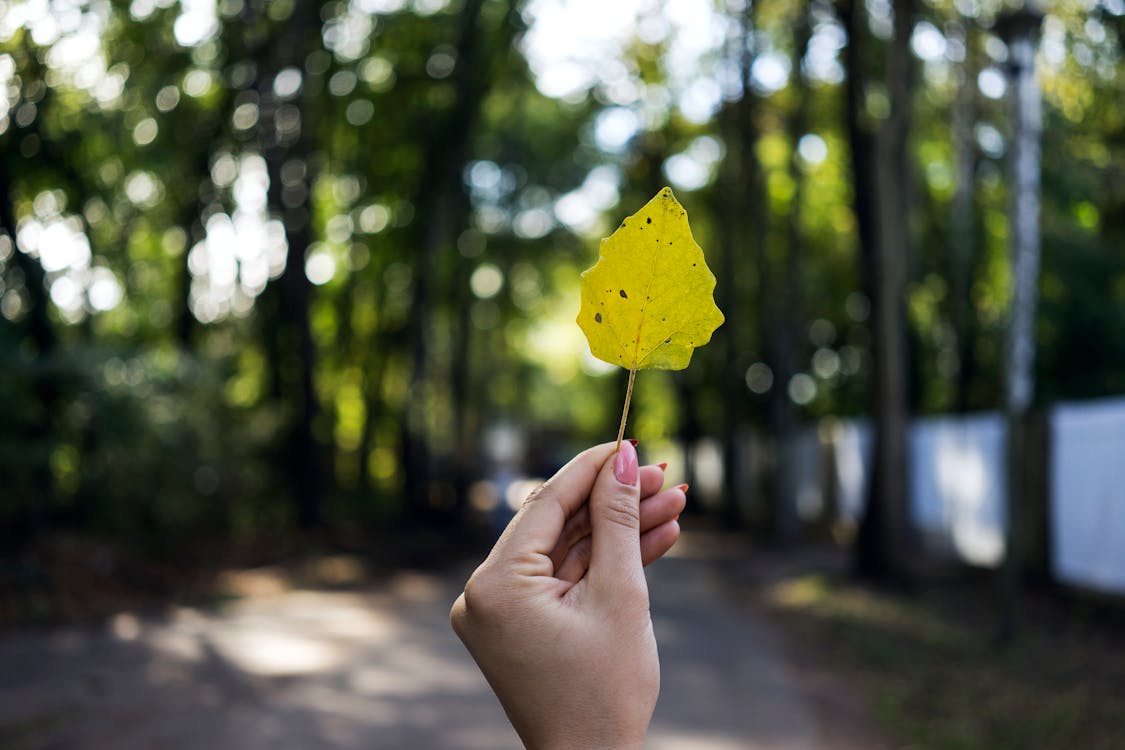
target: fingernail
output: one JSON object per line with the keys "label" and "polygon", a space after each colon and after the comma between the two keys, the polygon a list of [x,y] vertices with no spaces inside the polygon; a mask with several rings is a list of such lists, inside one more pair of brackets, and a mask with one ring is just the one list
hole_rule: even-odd
{"label": "fingernail", "polygon": [[685,495],[689,488],[688,484],[684,483],[677,486],[677,488],[681,490]]}
{"label": "fingernail", "polygon": [[680,516],[678,513],[672,520],[678,523],[680,518]]}
{"label": "fingernail", "polygon": [[637,484],[639,470],[637,453],[632,441],[623,442],[617,453],[614,465],[614,475],[618,482],[631,486]]}
{"label": "fingernail", "polygon": [[662,471],[666,471],[668,464],[665,462],[660,462],[658,465],[661,470]]}
{"label": "fingernail", "polygon": [[631,443],[634,448],[638,447],[639,441],[636,439],[627,439],[627,442]]}

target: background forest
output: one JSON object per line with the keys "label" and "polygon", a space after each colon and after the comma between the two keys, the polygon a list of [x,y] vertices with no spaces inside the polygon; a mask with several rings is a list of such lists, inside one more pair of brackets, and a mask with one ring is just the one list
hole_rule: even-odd
{"label": "background forest", "polygon": [[[378,530],[456,526],[490,506],[505,477],[541,476],[579,447],[613,438],[624,389],[624,376],[592,359],[577,325],[578,273],[596,259],[596,241],[667,183],[678,194],[719,281],[716,297],[728,320],[687,371],[638,377],[630,431],[647,448],[680,446],[688,480],[711,492],[728,523],[750,525],[767,538],[788,534],[767,490],[745,497],[739,474],[748,434],[782,438],[822,417],[870,415],[893,430],[906,416],[1004,408],[1005,333],[1012,301],[1010,149],[1013,133],[1012,5],[992,0],[743,0],[605,3],[553,0],[0,0],[0,543],[7,552],[71,531],[167,559],[254,558],[292,551],[306,540],[358,548]],[[1125,117],[1122,0],[1064,0],[1045,7],[1035,54],[1042,97],[1039,307],[1035,321],[1035,403],[1125,393]],[[712,439],[721,470],[699,466],[689,448]],[[874,492],[897,498],[894,475]]]}

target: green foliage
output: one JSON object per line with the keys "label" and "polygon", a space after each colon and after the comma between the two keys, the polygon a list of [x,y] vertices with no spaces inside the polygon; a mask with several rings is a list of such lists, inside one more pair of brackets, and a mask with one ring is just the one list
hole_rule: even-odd
{"label": "green foliage", "polygon": [[881,725],[896,744],[947,750],[974,748],[1058,748],[1076,744],[1093,748],[1115,748],[1125,724],[1115,700],[1114,687],[1125,669],[1117,644],[1119,620],[1088,603],[1060,602],[1041,594],[1025,602],[1022,637],[1017,645],[1003,649],[994,645],[989,586],[982,581],[966,582],[922,596],[897,596],[819,574],[782,580],[772,588],[769,604],[783,617],[788,628],[810,649],[809,662],[842,674],[874,710]]}
{"label": "green foliage", "polygon": [[0,465],[7,480],[0,512],[0,524],[13,531],[50,527],[80,528],[95,535],[135,544],[151,554],[191,554],[190,542],[217,535],[239,546],[257,543],[261,534],[282,532],[288,522],[284,508],[264,501],[279,488],[260,449],[276,426],[276,415],[227,406],[223,396],[222,363],[208,363],[169,348],[139,353],[104,348],[74,347],[48,358],[6,360],[0,385],[0,409],[11,416],[0,444]]}
{"label": "green foliage", "polygon": [[[634,425],[646,440],[715,432],[728,415],[738,427],[767,422],[785,404],[797,419],[867,411],[872,339],[855,213],[838,22],[822,3],[698,4],[732,32],[685,68],[675,24],[631,29],[593,65],[591,86],[559,96],[529,61],[533,5],[507,0],[386,4],[370,14],[355,3],[218,3],[214,32],[192,40],[180,5],[114,2],[77,11],[99,28],[100,56],[68,68],[68,33],[11,21],[20,2],[0,0],[0,523],[21,538],[32,529],[80,528],[152,547],[212,535],[240,545],[286,533],[299,523],[333,528],[462,511],[468,485],[495,468],[489,428],[515,424],[528,436],[566,436],[524,452],[552,456],[564,441],[604,440],[617,420],[620,399],[574,329],[579,273],[610,219],[672,181],[717,274],[719,300],[729,319],[689,373],[640,384]],[[999,404],[1005,315],[1009,298],[1005,102],[971,85],[982,71],[1002,71],[990,3],[969,19],[945,1],[923,5],[917,20],[942,35],[963,28],[965,55],[918,61],[911,139],[912,250],[907,293],[912,409],[992,408]],[[1125,389],[1124,223],[1121,21],[1109,4],[1058,3],[1044,24],[1043,270],[1038,393],[1043,400],[1101,395]],[[886,30],[865,15],[872,33],[861,73],[869,82],[864,119],[874,126],[888,105],[880,83]],[[971,255],[960,290],[952,258],[956,188],[969,184]],[[965,85],[971,87],[971,175],[959,175],[953,110]],[[683,106],[716,87],[710,110]],[[736,30],[756,40],[749,51],[736,42]]]}

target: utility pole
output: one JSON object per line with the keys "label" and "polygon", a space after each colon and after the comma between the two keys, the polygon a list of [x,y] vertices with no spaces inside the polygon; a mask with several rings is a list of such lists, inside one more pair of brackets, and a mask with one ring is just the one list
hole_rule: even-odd
{"label": "utility pole", "polygon": [[1002,603],[1001,639],[1008,643],[1014,638],[1016,627],[1015,603],[1019,577],[1023,495],[1023,469],[1028,457],[1025,425],[1034,395],[1035,322],[1040,261],[1040,186],[1042,121],[1041,96],[1035,69],[1035,56],[1043,14],[1037,0],[1026,0],[1022,8],[998,19],[996,29],[1008,46],[1008,86],[1012,127],[1009,151],[1011,197],[1009,224],[1013,293],[1006,341],[1005,407],[1008,430],[1007,461],[1008,488],[1005,557],[1001,573]]}

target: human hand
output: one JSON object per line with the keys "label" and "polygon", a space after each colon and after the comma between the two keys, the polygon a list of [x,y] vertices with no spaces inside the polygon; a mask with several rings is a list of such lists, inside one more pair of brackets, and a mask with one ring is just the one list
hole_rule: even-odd
{"label": "human hand", "polygon": [[488,680],[526,746],[535,749],[632,748],[642,745],[659,690],[659,668],[642,565],[664,555],[679,536],[677,517],[685,501],[682,487],[660,492],[663,468],[639,466],[634,446],[623,442],[618,452],[608,443],[581,453],[527,499],[485,561],[470,578],[451,612],[451,622]]}

